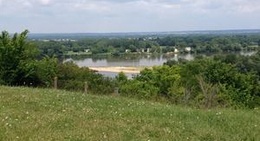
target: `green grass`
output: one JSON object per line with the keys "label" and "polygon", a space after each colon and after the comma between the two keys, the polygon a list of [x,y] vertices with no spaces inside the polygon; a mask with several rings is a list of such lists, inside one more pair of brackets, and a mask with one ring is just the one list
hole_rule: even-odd
{"label": "green grass", "polygon": [[136,140],[140,141],[167,140],[203,140],[207,141],[212,140],[226,141],[253,140],[257,141],[260,140],[260,109],[248,110],[216,109],[212,110],[202,110],[171,105],[164,104],[110,96],[101,96],[85,95],[81,93],[77,93],[46,89],[37,89],[10,87],[0,86],[0,140],[6,141],[11,140],[23,140],[27,141],[68,140],[74,141],[89,140]]}

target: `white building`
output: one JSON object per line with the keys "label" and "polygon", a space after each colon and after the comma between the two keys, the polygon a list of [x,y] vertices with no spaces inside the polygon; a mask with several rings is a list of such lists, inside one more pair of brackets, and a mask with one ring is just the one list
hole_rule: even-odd
{"label": "white building", "polygon": [[179,51],[179,50],[175,48],[174,51],[174,53],[178,53]]}
{"label": "white building", "polygon": [[192,51],[191,50],[191,47],[185,47],[185,51],[188,52]]}

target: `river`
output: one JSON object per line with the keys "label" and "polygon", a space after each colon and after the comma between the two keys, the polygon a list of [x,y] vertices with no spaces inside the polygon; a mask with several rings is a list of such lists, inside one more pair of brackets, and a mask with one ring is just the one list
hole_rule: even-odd
{"label": "river", "polygon": [[[162,65],[169,60],[176,60],[176,61],[181,58],[184,59],[189,60],[193,60],[196,55],[197,54],[173,54],[169,55],[163,54],[155,55],[149,54],[145,54],[147,55],[132,55],[116,56],[118,57],[112,56],[108,56],[90,57],[73,59],[71,58],[66,59],[66,61],[71,61],[75,62],[78,66],[83,67],[145,67],[158,66]],[[111,77],[115,77],[118,73],[110,72],[99,71],[99,73],[103,74],[103,75]],[[239,54],[244,55],[252,55],[257,52],[253,51],[249,52],[242,51],[244,52],[239,52]],[[133,73],[126,73],[126,74],[129,78],[132,77]],[[207,55],[205,54],[199,54],[202,55]]]}
{"label": "river", "polygon": [[80,59],[72,59],[78,66],[83,67],[115,67],[119,66],[124,67],[146,67],[164,65],[162,64],[168,61],[173,59],[177,61],[180,57],[181,58],[189,60],[193,60],[194,59],[194,55],[190,54],[183,54],[179,55],[177,54],[173,54],[171,55],[129,55],[117,57],[110,56],[106,56],[94,57],[96,58],[91,57]]}

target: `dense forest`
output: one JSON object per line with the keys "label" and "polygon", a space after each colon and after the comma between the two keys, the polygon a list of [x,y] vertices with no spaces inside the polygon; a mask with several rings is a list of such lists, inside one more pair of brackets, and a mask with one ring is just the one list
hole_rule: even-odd
{"label": "dense forest", "polygon": [[199,56],[195,60],[191,61],[182,60],[178,61],[169,61],[162,66],[154,67],[151,69],[145,69],[138,75],[131,79],[127,79],[124,73],[119,73],[116,78],[111,78],[105,77],[86,67],[79,67],[71,62],[61,63],[57,59],[70,53],[75,53],[84,52],[91,55],[96,54],[105,53],[113,55],[120,55],[126,53],[168,53],[178,49],[180,53],[184,53],[187,46],[191,48],[190,52],[194,53],[207,52],[228,52],[244,50],[259,50],[260,39],[260,35],[256,34],[236,35],[201,35],[157,37],[153,38],[148,37],[111,39],[107,38],[97,39],[82,39],[77,41],[65,40],[56,41],[52,40],[45,41],[39,40],[27,40],[28,31],[27,30],[19,34],[15,34],[11,36],[8,32],[3,31],[0,36],[0,85],[19,86],[52,87],[54,77],[58,77],[58,88],[73,91],[83,91],[86,83],[88,84],[89,93],[96,94],[113,94],[116,88],[121,96],[168,102],[168,103],[193,106],[203,108],[223,107],[246,108],[254,108],[260,106],[260,51],[253,56],[227,55],[217,55],[213,57],[205,57]]}

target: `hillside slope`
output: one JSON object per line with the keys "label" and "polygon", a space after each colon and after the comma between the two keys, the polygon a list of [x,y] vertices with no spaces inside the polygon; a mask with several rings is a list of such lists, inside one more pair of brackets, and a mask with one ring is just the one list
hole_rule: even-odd
{"label": "hillside slope", "polygon": [[176,106],[130,99],[119,97],[86,95],[81,93],[77,93],[46,89],[37,89],[10,87],[0,86],[0,140],[40,140],[44,141],[49,140],[146,140],[232,140],[260,140],[260,109],[250,110],[230,110],[232,109],[200,110]]}

